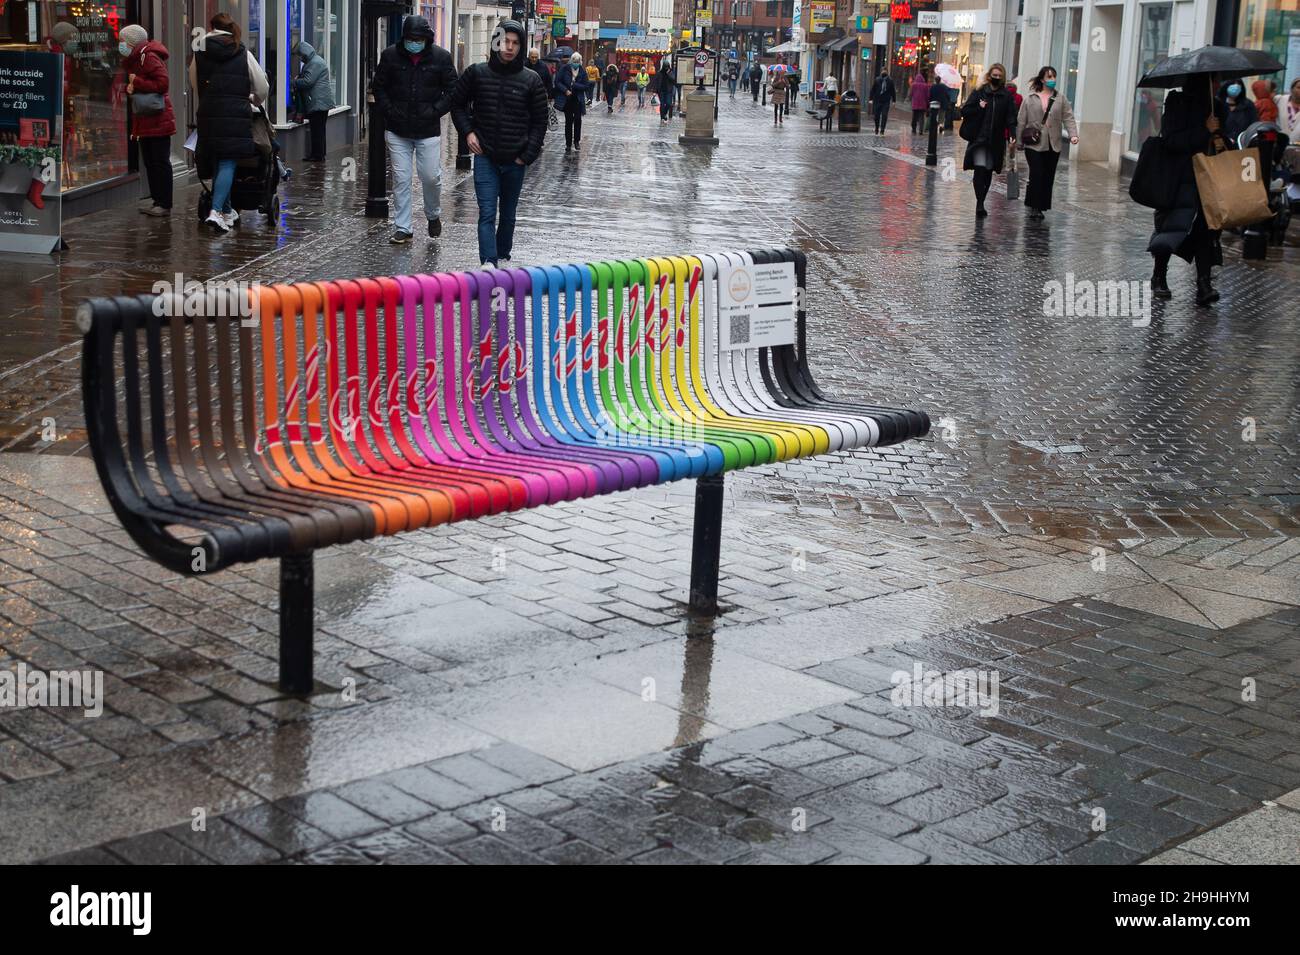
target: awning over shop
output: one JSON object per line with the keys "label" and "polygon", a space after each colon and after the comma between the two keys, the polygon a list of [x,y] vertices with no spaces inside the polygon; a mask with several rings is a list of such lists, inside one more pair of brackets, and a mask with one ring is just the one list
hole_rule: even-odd
{"label": "awning over shop", "polygon": [[775,54],[797,52],[802,48],[790,41],[788,41],[775,46],[767,48],[766,54]]}
{"label": "awning over shop", "polygon": [[648,54],[667,54],[669,46],[669,37],[660,35],[636,34],[635,35],[625,34],[617,38],[616,52]]}
{"label": "awning over shop", "polygon": [[858,45],[856,34],[832,42],[826,45],[826,49],[831,52],[842,51],[857,47]]}

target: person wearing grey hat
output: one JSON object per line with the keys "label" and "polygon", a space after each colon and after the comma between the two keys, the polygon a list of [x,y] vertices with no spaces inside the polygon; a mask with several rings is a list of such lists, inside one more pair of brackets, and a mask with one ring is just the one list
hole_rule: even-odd
{"label": "person wearing grey hat", "polygon": [[489,61],[472,65],[460,75],[450,101],[452,118],[474,156],[474,186],[479,207],[478,240],[480,264],[496,264],[511,257],[517,205],[527,168],[540,157],[548,120],[548,105],[544,85],[536,72],[525,67],[523,27],[514,20],[503,20],[491,36]]}
{"label": "person wearing grey hat", "polygon": [[371,87],[376,105],[385,121],[385,136],[393,177],[395,213],[395,230],[389,241],[394,244],[408,243],[412,236],[412,203],[413,169],[421,181],[429,238],[441,235],[441,157],[440,142],[442,119],[448,109],[447,103],[457,77],[450,53],[434,43],[434,31],[423,16],[408,16],[404,21],[400,40],[381,54]]}

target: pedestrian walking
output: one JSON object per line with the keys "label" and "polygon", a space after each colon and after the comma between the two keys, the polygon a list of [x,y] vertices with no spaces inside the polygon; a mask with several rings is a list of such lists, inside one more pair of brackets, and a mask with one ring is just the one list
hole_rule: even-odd
{"label": "pedestrian walking", "polygon": [[582,128],[582,118],[585,114],[586,106],[589,101],[590,85],[587,72],[583,67],[581,54],[574,52],[570,57],[569,63],[558,72],[555,83],[555,100],[558,107],[565,115],[565,155],[580,147]]}
{"label": "pedestrian walking", "polygon": [[912,107],[911,134],[917,134],[925,131],[925,118],[929,109],[931,85],[928,80],[928,75],[926,69],[922,69],[912,77],[909,89],[910,102]]}
{"label": "pedestrian walking", "polygon": [[869,93],[869,97],[875,122],[875,133],[881,135],[885,134],[890,106],[896,99],[895,85],[883,67],[873,84]]}
{"label": "pedestrian walking", "polygon": [[450,52],[434,44],[434,31],[425,17],[409,15],[403,23],[400,41],[381,52],[372,83],[375,103],[385,121],[385,141],[392,171],[395,212],[394,232],[390,238],[392,244],[404,244],[412,238],[412,200],[413,178],[417,174],[421,182],[428,235],[433,239],[441,234],[441,137],[442,119],[457,78]]}
{"label": "pedestrian walking", "polygon": [[797,105],[797,96],[800,90],[801,74],[797,67],[787,75],[788,84],[786,102],[783,108],[783,116],[789,115],[791,105]]}
{"label": "pedestrian walking", "polygon": [[[131,137],[137,141],[141,161],[149,187],[150,205],[138,208],[141,213],[156,217],[170,217],[173,203],[173,173],[170,158],[170,138],[176,131],[175,115],[169,93],[169,77],[166,62],[170,54],[161,42],[150,40],[144,26],[133,24],[121,28],[119,35],[119,51],[123,58],[123,68],[127,76],[126,92],[132,103]],[[153,100],[147,105],[136,96],[148,96]]]}
{"label": "pedestrian walking", "polygon": [[203,36],[189,67],[189,79],[197,101],[197,121],[196,166],[201,178],[211,177],[213,184],[211,210],[204,224],[217,234],[227,233],[239,219],[239,213],[231,206],[230,197],[238,161],[258,155],[253,133],[253,114],[269,97],[269,85],[262,68],[241,42],[240,27],[228,13],[220,12],[211,18],[209,32]]}
{"label": "pedestrian walking", "polygon": [[619,105],[620,110],[625,108],[627,87],[629,83],[631,74],[628,65],[624,62],[618,66],[618,83]]}
{"label": "pedestrian walking", "polygon": [[1278,123],[1279,117],[1278,104],[1274,101],[1270,82],[1262,79],[1254,81],[1251,85],[1251,90],[1254,97],[1254,104],[1257,115],[1258,121],[1265,122]]}
{"label": "pedestrian walking", "polygon": [[825,97],[831,100],[836,100],[838,95],[838,81],[836,76],[832,73],[827,75],[824,81],[823,90]]}
{"label": "pedestrian walking", "polygon": [[953,104],[956,91],[949,87],[936,75],[929,86],[929,101],[938,105],[935,114],[934,124],[938,129],[939,134],[951,130],[951,124],[950,117],[953,111]]}
{"label": "pedestrian walking", "polygon": [[[1205,306],[1218,300],[1219,295],[1212,285],[1212,267],[1223,263],[1219,231],[1207,228],[1194,173],[1193,156],[1209,151],[1227,122],[1227,105],[1222,99],[1210,96],[1212,77],[1199,78],[1182,90],[1169,92],[1164,103],[1160,135],[1162,142],[1158,179],[1177,184],[1173,205],[1154,211],[1154,230],[1147,248],[1153,259],[1153,272],[1150,283],[1154,297],[1164,299],[1173,297],[1167,282],[1168,265],[1173,254],[1196,266],[1196,305]],[[1227,142],[1228,148],[1235,148],[1235,143]]]}
{"label": "pedestrian walking", "polygon": [[530,48],[528,56],[528,64],[538,75],[546,92],[548,101],[554,97],[554,79],[550,69],[541,59],[541,54],[539,48]]}
{"label": "pedestrian walking", "polygon": [[1030,91],[1022,100],[1017,115],[1016,124],[1029,169],[1029,177],[1025,192],[1025,205],[1029,208],[1029,219],[1042,220],[1046,211],[1051,209],[1053,184],[1066,132],[1072,145],[1078,145],[1078,128],[1068,98],[1057,89],[1057,72],[1052,66],[1044,66],[1030,82]]}
{"label": "pedestrian walking", "polygon": [[754,104],[758,102],[764,79],[764,72],[762,66],[756,61],[752,66],[750,72],[750,89]]}
{"label": "pedestrian walking", "polygon": [[1223,126],[1223,134],[1234,149],[1237,145],[1238,137],[1251,125],[1256,122],[1258,118],[1255,106],[1244,96],[1244,88],[1241,80],[1233,79],[1219,90],[1219,98],[1226,106],[1226,116]]}
{"label": "pedestrian walking", "polygon": [[783,124],[785,106],[787,99],[790,81],[784,72],[777,72],[773,76],[769,86],[769,99],[774,108],[774,125]]}
{"label": "pedestrian walking", "polygon": [[491,36],[489,61],[472,65],[460,75],[449,101],[454,123],[473,154],[474,187],[479,208],[478,245],[480,264],[492,264],[511,259],[516,211],[527,168],[540,157],[547,126],[548,103],[542,81],[533,70],[525,68],[523,45],[525,41],[524,28],[514,20],[503,20]]}
{"label": "pedestrian walking", "polygon": [[304,157],[305,161],[323,161],[326,153],[326,128],[329,111],[335,107],[335,102],[329,66],[310,43],[300,40],[294,45],[293,52],[299,57],[301,65],[298,75],[292,80],[292,90],[298,112],[307,117],[310,133],[308,154]]}
{"label": "pedestrian walking", "polygon": [[672,116],[676,97],[676,85],[672,72],[672,63],[666,56],[660,63],[655,76],[656,84],[656,92],[659,102],[661,124],[667,124]]}
{"label": "pedestrian walking", "polygon": [[962,106],[962,136],[968,143],[962,168],[974,171],[974,188],[977,201],[976,216],[981,219],[988,214],[984,204],[994,174],[1001,172],[1008,143],[1014,151],[1014,136],[1017,115],[1012,98],[1005,88],[1006,71],[1002,64],[996,62],[988,69],[985,79]]}
{"label": "pedestrian walking", "polygon": [[731,99],[735,98],[737,86],[739,79],[739,69],[736,63],[732,62],[729,67],[728,72],[728,77],[729,95]]}
{"label": "pedestrian walking", "polygon": [[638,71],[635,77],[635,82],[638,98],[638,109],[644,108],[645,104],[645,94],[650,82],[650,77],[645,67],[643,65]]}
{"label": "pedestrian walking", "polygon": [[750,67],[746,64],[741,67],[739,73],[740,88],[742,93],[748,92],[750,87],[751,73]]}
{"label": "pedestrian walking", "polygon": [[603,92],[605,101],[608,108],[607,112],[611,114],[614,110],[614,99],[617,94],[619,85],[619,80],[618,69],[613,64],[609,64],[606,68],[603,78]]}
{"label": "pedestrian walking", "polygon": [[586,92],[586,101],[587,105],[592,105],[599,93],[602,70],[598,60],[596,64],[591,64],[586,67],[586,74],[589,86]]}

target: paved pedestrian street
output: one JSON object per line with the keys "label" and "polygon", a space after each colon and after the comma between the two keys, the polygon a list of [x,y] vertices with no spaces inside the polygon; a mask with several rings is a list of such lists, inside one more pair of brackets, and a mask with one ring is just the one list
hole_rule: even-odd
{"label": "paved pedestrian street", "polygon": [[[686,480],[329,548],[316,553],[315,691],[299,698],[278,690],[278,564],[271,560],[185,578],[146,558],[120,526],[99,484],[82,415],[77,305],[87,296],[147,293],[157,281],[225,279],[264,283],[475,269],[476,206],[470,174],[444,166],[443,236],[389,246],[390,223],[364,218],[365,146],[294,171],[278,231],[251,212],[233,233],[216,239],[198,231],[195,188],[180,190],[171,221],[115,209],[66,222],[63,256],[5,258],[0,374],[0,672],[78,670],[102,673],[102,709],[0,706],[0,861],[8,863],[1226,863],[1300,863],[1300,254],[1294,241],[1251,263],[1228,235],[1216,307],[1194,307],[1192,267],[1173,261],[1170,302],[1144,298],[1150,218],[1104,166],[1062,164],[1054,208],[1037,224],[995,184],[988,219],[978,221],[958,142],[943,136],[936,167],[902,121],[888,135],[824,133],[802,113],[773,129],[770,108],[723,96],[716,149],[685,149],[651,109],[588,114],[579,156],[567,159],[556,131],[524,185],[513,266],[724,250],[796,248],[807,254],[809,357],[821,388],[846,400],[926,410],[933,425],[925,439],[736,471],[725,480],[719,616],[686,613],[695,487]],[[1130,297],[1093,295],[1098,283],[1137,282]]]}

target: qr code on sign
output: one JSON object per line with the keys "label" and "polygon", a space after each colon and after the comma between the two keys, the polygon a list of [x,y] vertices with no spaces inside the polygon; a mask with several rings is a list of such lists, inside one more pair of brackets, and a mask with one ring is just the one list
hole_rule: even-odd
{"label": "qr code on sign", "polygon": [[732,316],[729,327],[730,335],[730,344],[735,345],[739,345],[748,344],[750,340],[750,316]]}

